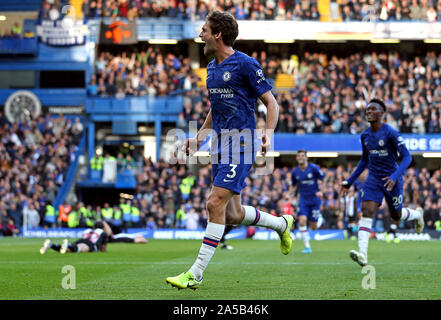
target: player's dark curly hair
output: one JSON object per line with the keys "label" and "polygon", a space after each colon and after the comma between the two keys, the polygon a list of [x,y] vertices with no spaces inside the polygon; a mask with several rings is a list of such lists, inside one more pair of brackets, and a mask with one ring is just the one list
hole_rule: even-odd
{"label": "player's dark curly hair", "polygon": [[97,220],[96,222],[95,220],[94,227],[96,229],[104,229],[104,225],[102,221],[101,220]]}
{"label": "player's dark curly hair", "polygon": [[386,112],[386,106],[384,102],[382,100],[374,98],[375,99],[371,99],[368,103],[368,105],[371,103],[376,103],[380,105],[383,109],[384,112]]}
{"label": "player's dark curly hair", "polygon": [[208,21],[213,35],[217,34],[221,31],[221,37],[224,44],[228,46],[233,46],[234,43],[239,33],[238,28],[238,24],[234,17],[230,13],[226,12],[221,12],[216,10],[209,13],[206,19]]}

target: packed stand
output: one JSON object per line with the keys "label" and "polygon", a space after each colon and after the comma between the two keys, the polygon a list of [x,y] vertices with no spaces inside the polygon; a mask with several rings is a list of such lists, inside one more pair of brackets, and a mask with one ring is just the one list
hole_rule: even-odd
{"label": "packed stand", "polygon": [[441,1],[437,0],[404,0],[400,1],[394,0],[383,0],[379,1],[371,0],[341,0],[338,5],[339,7],[342,21],[372,21],[374,20],[382,22],[386,21],[390,22],[397,21],[412,21],[433,22],[441,20]]}
{"label": "packed stand", "polygon": [[282,109],[279,130],[284,132],[329,133],[346,133],[357,134],[369,127],[364,117],[364,108],[366,100],[364,89],[368,95],[374,94],[376,98],[384,100],[389,108],[385,118],[386,122],[396,129],[403,133],[441,133],[441,80],[440,75],[441,55],[436,56],[434,52],[428,52],[426,56],[408,58],[400,56],[397,52],[381,53],[353,54],[346,58],[306,52],[300,60],[298,67],[294,69],[295,89],[288,93],[281,94],[277,97]]}
{"label": "packed stand", "polygon": [[[319,21],[321,16],[318,9],[318,0],[272,0],[268,1],[256,0],[241,0],[237,1],[229,0],[200,1],[192,0],[188,1],[176,0],[161,1],[139,0],[83,0],[82,11],[85,18],[115,18],[119,17],[131,19],[138,18],[156,18],[165,17],[184,20],[204,20],[210,11],[217,10],[230,12],[238,20],[291,20],[298,21],[302,20]],[[352,21],[419,21],[432,22],[441,20],[441,0],[405,0],[401,1],[393,0],[343,0],[339,1],[331,0],[330,4],[331,20]],[[51,5],[46,1],[45,11],[49,11],[54,5]]]}
{"label": "packed stand", "polygon": [[41,8],[39,12],[39,19],[44,20],[58,20],[62,18],[63,18],[63,16],[67,14],[67,11],[63,11],[63,7],[70,5],[71,1],[69,0],[44,0],[42,3]]}
{"label": "packed stand", "polygon": [[224,0],[216,1],[197,1],[193,0],[187,1],[178,0],[160,1],[138,0],[83,0],[82,12],[85,18],[115,18],[119,17],[131,19],[138,18],[156,18],[165,17],[184,20],[204,20],[210,11],[215,10],[228,11],[239,20],[319,20],[320,16],[317,7],[317,0],[305,1],[278,1],[274,0],[268,1],[251,0],[241,1]]}
{"label": "packed stand", "polygon": [[88,88],[88,95],[93,96],[105,97],[112,96],[118,99],[122,99],[126,97],[141,96],[166,96],[170,94],[175,94],[188,87],[188,82],[195,77],[190,67],[189,57],[177,56],[171,53],[164,54],[157,48],[150,47],[145,50],[141,50],[137,52],[114,54],[107,52],[101,52],[95,63],[95,73],[91,78]]}
{"label": "packed stand", "polygon": [[64,182],[65,176],[70,164],[74,160],[78,144],[84,128],[78,117],[75,121],[60,114],[56,119],[47,114],[27,123],[10,123],[0,112],[0,200],[1,224],[4,232],[5,228],[16,234],[15,230],[27,222],[27,227],[35,227],[44,224],[47,205],[51,205],[55,200],[59,189]]}
{"label": "packed stand", "polygon": [[[291,90],[277,89],[273,90],[280,107],[278,125],[275,132],[300,133],[340,133],[359,134],[369,126],[364,116],[364,109],[366,102],[365,93],[384,100],[389,108],[384,118],[389,125],[403,133],[411,133],[424,134],[441,132],[441,56],[431,52],[424,56],[407,59],[394,52],[387,54],[374,52],[367,54],[356,53],[345,58],[318,53],[305,52],[301,58],[294,56],[284,63],[279,57],[268,57],[264,51],[251,53],[262,66],[267,80],[273,84],[278,73],[293,74],[295,85]],[[191,90],[186,92],[183,111],[178,121],[178,127],[184,129],[188,127],[190,121],[197,121],[200,128],[210,107],[207,89],[197,88],[195,81]],[[258,129],[264,126],[266,108],[261,104],[256,107]]]}
{"label": "packed stand", "polygon": [[[93,207],[81,203],[68,209],[75,212],[70,227],[87,227],[87,219],[91,219],[90,224],[96,219],[103,219],[123,229],[129,227],[138,227],[150,229],[165,228],[177,228],[188,229],[205,228],[208,216],[205,205],[212,182],[210,166],[204,167],[194,176],[185,164],[170,164],[162,160],[154,163],[149,159],[144,159],[144,170],[137,176],[138,184],[133,199],[123,199],[112,205],[107,204],[97,207]],[[293,214],[297,213],[298,203],[297,195],[289,194],[292,167],[275,168],[272,175],[260,176],[253,170],[246,180],[247,186],[242,192],[242,203],[274,215]],[[339,198],[338,191],[342,181],[346,180],[355,168],[350,164],[345,168],[341,165],[336,168],[322,169],[326,175],[321,189],[323,229],[346,229],[350,217],[361,217],[360,197],[360,187],[367,175],[362,175],[358,181],[352,186],[346,196]],[[424,216],[427,228],[441,230],[441,169],[430,172],[426,169],[417,169],[409,168],[404,178],[404,206],[415,207],[420,206],[424,208]],[[387,207],[384,202],[374,220],[373,230],[377,232],[384,232],[390,223]],[[413,229],[413,224],[401,221],[399,228]]]}

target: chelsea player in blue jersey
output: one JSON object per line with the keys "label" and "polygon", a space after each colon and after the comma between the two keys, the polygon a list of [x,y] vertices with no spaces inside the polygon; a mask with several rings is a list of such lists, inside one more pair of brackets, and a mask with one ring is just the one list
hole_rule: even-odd
{"label": "chelsea player in blue jersey", "polygon": [[[373,218],[384,198],[389,208],[392,220],[415,221],[415,229],[417,233],[421,233],[424,227],[423,208],[415,209],[403,208],[403,174],[413,160],[399,132],[381,121],[386,108],[384,102],[378,99],[373,99],[367,104],[366,117],[371,126],[361,134],[362,152],[362,157],[356,169],[350,177],[342,183],[341,192],[345,192],[365,169],[369,168],[369,174],[361,189],[362,205],[362,217],[359,222],[358,241],[359,251],[350,250],[350,258],[362,266],[366,266],[368,259],[368,242],[371,231]],[[398,166],[398,152],[402,159],[401,164]]]}
{"label": "chelsea player in blue jersey", "polygon": [[198,257],[189,270],[174,277],[167,277],[166,282],[179,289],[197,289],[202,281],[203,273],[214,254],[225,229],[225,225],[255,225],[270,228],[276,231],[280,237],[280,247],[283,254],[288,254],[292,248],[291,229],[294,221],[292,216],[276,217],[250,206],[241,205],[241,191],[246,185],[245,180],[254,162],[257,145],[255,137],[256,123],[254,110],[258,98],[266,105],[267,111],[265,131],[261,138],[260,149],[263,155],[269,150],[271,137],[278,120],[278,105],[271,91],[272,87],[268,83],[258,62],[244,53],[234,50],[232,47],[238,35],[238,24],[232,15],[226,12],[213,11],[207,17],[200,34],[201,39],[205,42],[204,55],[213,55],[214,59],[207,65],[207,87],[211,104],[211,108],[204,123],[195,138],[185,141],[184,149],[187,154],[191,154],[197,150],[205,139],[204,135],[210,128],[212,140],[211,154],[213,186],[206,204],[209,218]]}
{"label": "chelsea player in blue jersey", "polygon": [[297,186],[299,196],[298,203],[298,216],[300,236],[304,243],[305,248],[301,253],[311,253],[312,251],[310,246],[307,222],[312,230],[316,230],[318,220],[321,214],[320,211],[322,193],[320,190],[319,181],[324,179],[326,177],[317,165],[308,162],[307,154],[306,150],[300,149],[297,153],[296,160],[297,158],[298,166],[291,172],[291,183],[290,194],[293,194],[296,186]]}

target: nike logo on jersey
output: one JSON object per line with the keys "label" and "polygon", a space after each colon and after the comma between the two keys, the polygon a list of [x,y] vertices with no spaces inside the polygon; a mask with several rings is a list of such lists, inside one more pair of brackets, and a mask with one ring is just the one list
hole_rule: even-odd
{"label": "nike logo on jersey", "polygon": [[231,182],[235,180],[231,180],[223,179],[224,182]]}

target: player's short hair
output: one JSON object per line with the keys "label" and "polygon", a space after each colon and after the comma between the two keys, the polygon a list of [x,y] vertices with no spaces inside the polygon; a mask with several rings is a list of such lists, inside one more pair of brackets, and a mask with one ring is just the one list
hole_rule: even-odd
{"label": "player's short hair", "polygon": [[299,149],[297,152],[297,154],[301,153],[305,153],[306,156],[307,154],[307,153],[306,149]]}
{"label": "player's short hair", "polygon": [[96,229],[104,229],[104,225],[102,221],[101,220],[97,220],[96,222],[95,220],[94,227]]}
{"label": "player's short hair", "polygon": [[224,44],[228,46],[233,46],[234,43],[239,33],[238,28],[238,24],[236,20],[230,13],[226,12],[222,12],[215,10],[208,14],[206,19],[209,23],[212,33],[213,34],[217,34],[221,31],[221,37]]}
{"label": "player's short hair", "polygon": [[372,103],[374,103],[378,104],[382,107],[384,112],[386,112],[386,106],[384,102],[382,100],[374,98],[375,99],[371,99],[368,103],[368,105]]}

